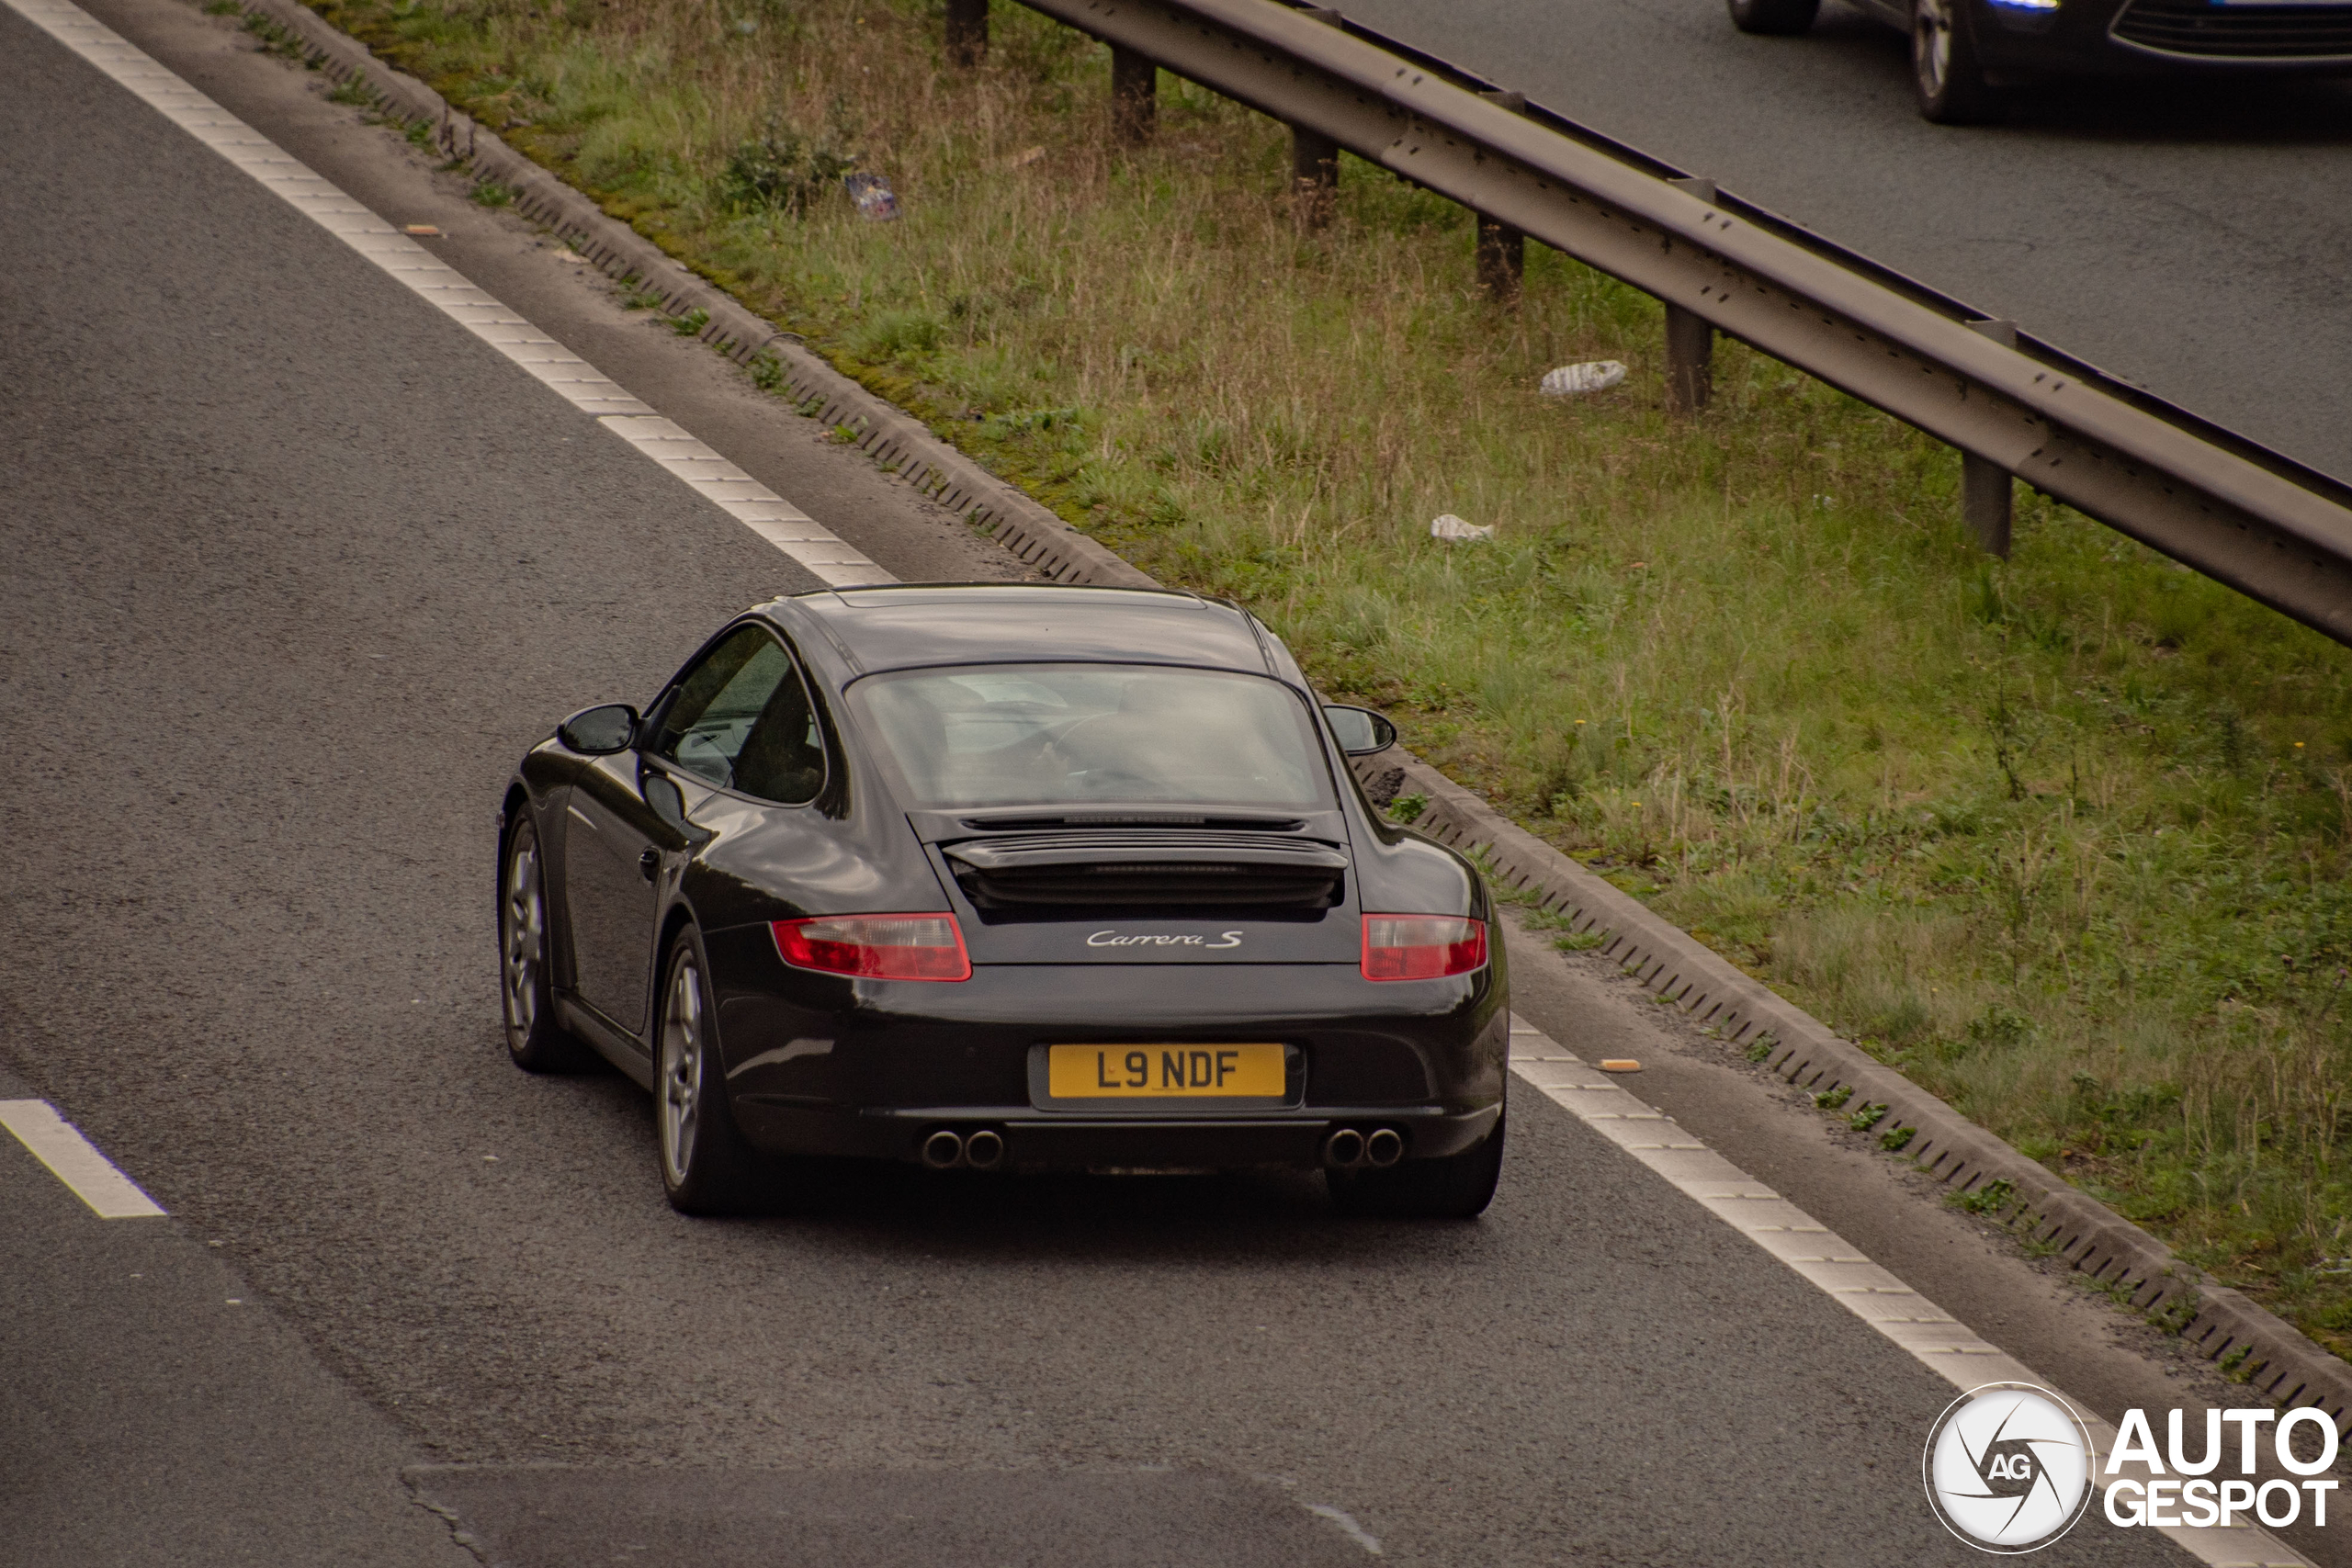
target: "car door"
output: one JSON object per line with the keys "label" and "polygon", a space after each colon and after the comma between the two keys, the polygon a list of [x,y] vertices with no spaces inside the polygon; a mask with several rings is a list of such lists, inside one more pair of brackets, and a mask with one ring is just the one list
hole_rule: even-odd
{"label": "car door", "polygon": [[642,761],[634,750],[594,759],[575,782],[567,803],[565,884],[573,960],[575,994],[607,1020],[633,1036],[643,1037],[656,896],[653,877],[659,863],[644,820],[648,814],[641,789]]}
{"label": "car door", "polygon": [[785,804],[808,799],[822,785],[824,764],[802,680],[791,657],[773,632],[747,623],[725,636],[688,669],[651,716],[639,750],[598,759],[583,771],[572,792],[566,858],[577,993],[610,1021],[643,1041],[647,1038],[662,862],[687,846],[673,788],[667,813],[648,795],[677,774],[690,784],[723,788]]}

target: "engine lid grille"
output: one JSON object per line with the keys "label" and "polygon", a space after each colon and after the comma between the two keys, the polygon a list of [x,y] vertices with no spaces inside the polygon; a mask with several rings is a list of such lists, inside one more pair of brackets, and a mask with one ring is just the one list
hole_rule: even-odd
{"label": "engine lid grille", "polygon": [[1161,832],[1009,833],[941,847],[962,889],[979,909],[1054,907],[1080,909],[1204,907],[1328,908],[1340,902],[1350,858],[1332,844],[1253,833]]}

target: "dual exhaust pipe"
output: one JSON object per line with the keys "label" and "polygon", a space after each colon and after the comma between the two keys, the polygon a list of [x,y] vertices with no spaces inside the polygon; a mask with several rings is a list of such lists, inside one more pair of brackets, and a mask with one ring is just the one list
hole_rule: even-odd
{"label": "dual exhaust pipe", "polygon": [[[1004,1161],[1005,1145],[1001,1134],[985,1127],[963,1134],[944,1127],[932,1132],[922,1142],[919,1156],[925,1166],[935,1170],[964,1168],[984,1171],[995,1169]],[[1367,1131],[1343,1126],[1328,1134],[1322,1149],[1325,1165],[1337,1169],[1385,1168],[1395,1166],[1403,1156],[1406,1141],[1394,1128],[1377,1127]]]}
{"label": "dual exhaust pipe", "polygon": [[925,1166],[937,1171],[963,1168],[984,1171],[996,1168],[1003,1161],[1005,1147],[1001,1134],[985,1127],[963,1135],[944,1128],[930,1133],[921,1146],[921,1159]]}
{"label": "dual exhaust pipe", "polygon": [[1380,1127],[1367,1132],[1342,1126],[1328,1135],[1322,1150],[1326,1165],[1334,1168],[1350,1169],[1366,1167],[1384,1169],[1397,1164],[1406,1148],[1402,1134],[1391,1128]]}

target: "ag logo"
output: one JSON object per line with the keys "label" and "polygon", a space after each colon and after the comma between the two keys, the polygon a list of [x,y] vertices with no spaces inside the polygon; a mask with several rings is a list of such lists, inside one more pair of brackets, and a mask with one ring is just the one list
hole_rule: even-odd
{"label": "ag logo", "polygon": [[2057,1395],[2030,1384],[2002,1382],[1973,1389],[1948,1407],[1929,1432],[1923,1461],[1926,1491],[1939,1519],[1962,1540],[1989,1553],[2014,1554],[2034,1551],[2064,1535],[2086,1512],[2092,1495],[2089,1434],[2079,1417]]}

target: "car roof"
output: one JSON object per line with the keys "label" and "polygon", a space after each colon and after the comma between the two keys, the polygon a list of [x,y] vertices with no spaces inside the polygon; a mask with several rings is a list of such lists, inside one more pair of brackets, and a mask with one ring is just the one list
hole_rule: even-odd
{"label": "car roof", "polygon": [[795,595],[768,606],[783,619],[812,619],[857,674],[938,665],[1039,661],[1151,662],[1225,669],[1280,678],[1283,671],[1265,634],[1238,607],[1171,591],[1041,584],[932,584],[836,589]]}

